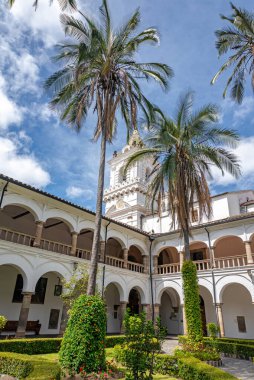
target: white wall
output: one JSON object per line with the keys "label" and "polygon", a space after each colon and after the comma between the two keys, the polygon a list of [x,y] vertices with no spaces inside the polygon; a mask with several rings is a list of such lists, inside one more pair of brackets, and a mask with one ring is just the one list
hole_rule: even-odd
{"label": "white wall", "polygon": [[169,294],[165,291],[164,291],[161,298],[160,315],[162,326],[166,328],[169,335],[175,335],[182,334],[183,332],[182,312],[181,309],[178,303],[178,312],[177,312],[174,317],[172,314],[174,310],[173,309],[172,302]]}
{"label": "white wall", "polygon": [[[110,284],[106,289],[105,294],[106,303],[107,307],[107,332],[110,333],[119,333],[120,331],[120,296],[118,290],[114,284]],[[116,320],[114,317],[114,305],[119,305]]]}

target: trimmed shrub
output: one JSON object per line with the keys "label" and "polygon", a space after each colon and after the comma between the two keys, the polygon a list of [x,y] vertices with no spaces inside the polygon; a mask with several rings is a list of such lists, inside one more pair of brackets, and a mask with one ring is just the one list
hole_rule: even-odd
{"label": "trimmed shrub", "polygon": [[220,331],[218,326],[214,323],[208,323],[207,325],[207,329],[209,337],[213,339],[216,339],[218,336],[219,331]]}
{"label": "trimmed shrub", "polygon": [[63,338],[59,355],[60,363],[63,369],[67,370],[70,375],[80,372],[80,368],[81,368],[88,373],[104,370],[106,366],[105,351],[106,319],[105,302],[98,296],[93,296],[81,295],[75,302],[71,310],[66,330]]}
{"label": "trimmed shrub", "polygon": [[125,337],[124,335],[120,335],[118,336],[107,336],[106,339],[105,344],[107,345],[104,347],[108,348],[112,348],[116,346],[116,345],[120,345],[124,343],[125,339]]}
{"label": "trimmed shrub", "polygon": [[196,265],[191,261],[186,261],[183,263],[182,270],[183,284],[184,300],[186,320],[187,323],[188,337],[191,342],[197,342],[202,341],[203,336],[201,316],[200,303],[198,284],[197,275]]}
{"label": "trimmed shrub", "polygon": [[55,353],[59,352],[61,343],[63,338],[33,338],[28,339],[24,339],[20,339],[0,340],[0,352],[12,352],[24,354],[33,355],[40,354]]}
{"label": "trimmed shrub", "polygon": [[20,379],[26,378],[32,371],[33,370],[33,366],[32,364],[29,356],[25,355],[9,353],[0,353],[0,373],[6,374],[7,375],[14,376]]}
{"label": "trimmed shrub", "polygon": [[166,355],[157,355],[155,361],[156,365],[155,366],[157,373],[179,377],[183,380],[237,380],[237,378],[232,375],[225,372],[217,368],[215,368],[193,357],[178,357]]}
{"label": "trimmed shrub", "polygon": [[4,328],[7,322],[7,318],[4,316],[0,315],[0,331]]}

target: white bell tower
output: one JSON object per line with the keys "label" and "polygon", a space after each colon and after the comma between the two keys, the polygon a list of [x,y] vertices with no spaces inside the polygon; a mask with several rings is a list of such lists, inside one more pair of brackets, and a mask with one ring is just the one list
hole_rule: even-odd
{"label": "white bell tower", "polygon": [[132,154],[140,149],[144,145],[137,130],[135,130],[132,135],[127,145],[119,152],[114,152],[113,157],[109,162],[110,168],[110,187],[104,191],[104,200],[106,207],[106,216],[138,228],[142,228],[142,218],[147,214],[146,195],[149,179],[149,175],[152,169],[152,159],[146,160],[148,159],[141,160],[131,165],[127,171],[126,175],[124,175],[124,168],[127,160]]}

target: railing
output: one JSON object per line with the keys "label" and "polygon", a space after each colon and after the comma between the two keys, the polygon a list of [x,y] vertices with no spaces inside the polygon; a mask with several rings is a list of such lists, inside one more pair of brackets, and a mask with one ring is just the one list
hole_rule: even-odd
{"label": "railing", "polygon": [[215,259],[215,264],[216,268],[221,269],[233,267],[239,267],[247,265],[247,256],[245,255],[241,255],[237,256],[233,256],[218,258]]}
{"label": "railing", "polygon": [[194,261],[195,264],[198,271],[207,270],[211,269],[211,264],[210,260],[201,260],[197,261]]}
{"label": "railing", "polygon": [[127,267],[129,270],[141,273],[144,273],[144,266],[145,265],[131,262],[128,262],[127,265]]}
{"label": "railing", "polygon": [[85,250],[78,248],[76,250],[76,257],[88,260],[90,260],[91,256],[91,251]]}
{"label": "railing", "polygon": [[21,233],[14,231],[6,229],[0,229],[0,239],[24,245],[31,246],[33,245],[34,237],[27,234]]}
{"label": "railing", "polygon": [[124,261],[125,260],[114,257],[110,256],[106,256],[105,264],[106,262],[106,264],[120,268],[124,268]]}
{"label": "railing", "polygon": [[57,242],[44,239],[41,239],[40,247],[39,248],[50,251],[62,254],[69,255],[71,254],[71,246],[69,245],[67,245]]}
{"label": "railing", "polygon": [[169,274],[176,273],[180,272],[180,263],[175,263],[173,264],[169,264],[159,265],[158,268],[158,274]]}

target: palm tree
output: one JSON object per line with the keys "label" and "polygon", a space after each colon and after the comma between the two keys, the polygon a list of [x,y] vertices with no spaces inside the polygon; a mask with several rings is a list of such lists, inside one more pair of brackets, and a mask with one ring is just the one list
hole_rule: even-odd
{"label": "palm tree", "polygon": [[153,28],[149,28],[137,33],[136,31],[140,23],[140,13],[137,9],[127,22],[117,30],[112,29],[112,23],[107,1],[103,0],[100,10],[101,24],[83,14],[81,19],[76,19],[71,16],[64,15],[60,18],[64,26],[66,35],[72,39],[59,46],[59,53],[55,58],[56,62],[65,63],[64,67],[49,78],[46,83],[46,88],[53,92],[51,106],[61,112],[61,120],[65,121],[72,127],[79,131],[85,122],[89,109],[93,109],[97,116],[97,123],[94,133],[95,141],[101,136],[101,146],[96,207],[95,228],[92,250],[88,289],[88,295],[93,295],[95,290],[102,211],[102,202],[104,182],[106,143],[111,141],[115,134],[117,118],[121,115],[129,130],[136,127],[137,115],[139,108],[148,120],[152,105],[143,94],[138,83],[140,79],[155,79],[163,88],[167,88],[168,77],[172,76],[172,71],[167,65],[159,63],[140,63],[135,60],[135,55],[141,46],[147,42],[157,44],[159,40],[157,30]]}
{"label": "palm tree", "polygon": [[225,170],[237,178],[240,174],[240,168],[236,156],[226,149],[226,146],[235,147],[239,139],[238,135],[234,131],[218,127],[214,124],[218,121],[218,108],[214,105],[206,105],[196,112],[192,112],[193,104],[193,93],[189,92],[180,99],[176,115],[174,119],[165,116],[160,112],[145,141],[146,146],[138,152],[132,155],[127,163],[125,170],[136,161],[148,157],[154,157],[154,168],[151,174],[151,182],[148,189],[148,197],[151,201],[152,209],[155,202],[160,210],[163,199],[167,196],[172,217],[172,227],[179,226],[184,239],[185,251],[185,259],[190,260],[189,238],[191,233],[190,228],[190,220],[196,203],[199,207],[199,220],[204,214],[209,217],[211,213],[211,198],[207,179],[212,177],[211,167],[219,168],[224,175]]}
{"label": "palm tree", "polygon": [[[77,10],[77,5],[76,0],[58,0],[60,6],[62,10],[71,9]],[[16,0],[8,0],[8,4],[11,8],[13,6]],[[40,0],[35,0],[33,4],[36,10],[37,9],[39,1]],[[50,5],[53,1],[54,0],[50,0]]]}
{"label": "palm tree", "polygon": [[221,67],[212,80],[210,84],[214,84],[218,78],[224,71],[233,67],[232,72],[227,82],[222,96],[225,97],[228,89],[231,85],[231,98],[240,104],[243,100],[246,77],[250,74],[252,87],[254,90],[254,14],[247,11],[247,10],[238,8],[231,3],[230,2],[233,12],[232,17],[227,17],[221,14],[221,18],[229,23],[229,26],[216,31],[215,33],[217,37],[216,46],[219,56],[226,54],[230,51],[233,53]]}

